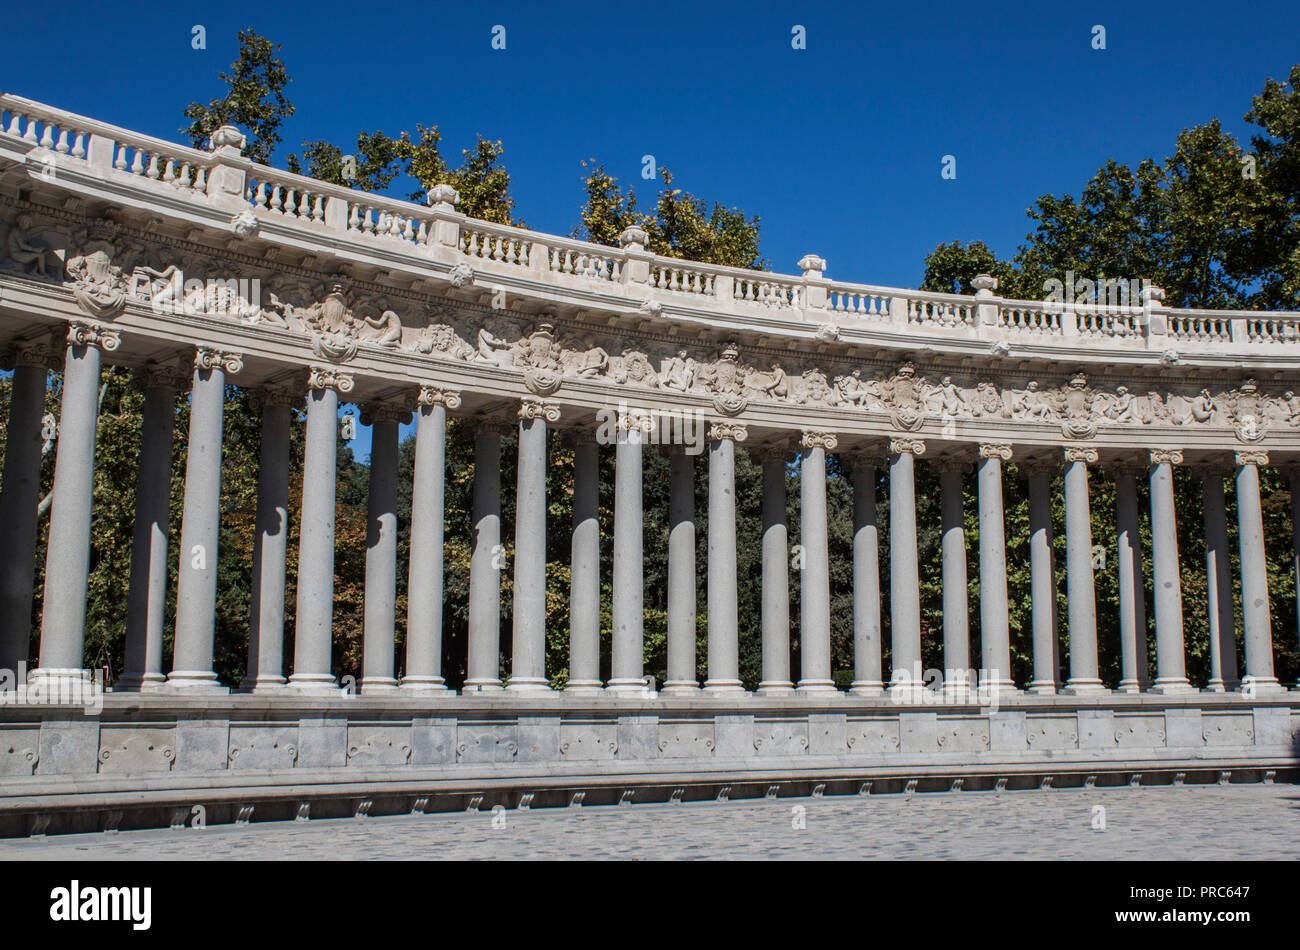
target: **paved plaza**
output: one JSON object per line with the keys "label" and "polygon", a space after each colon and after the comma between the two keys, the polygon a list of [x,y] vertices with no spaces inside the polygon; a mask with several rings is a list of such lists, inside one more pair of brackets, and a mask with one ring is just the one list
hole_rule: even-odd
{"label": "paved plaza", "polygon": [[142,831],[0,841],[0,860],[276,859],[341,860],[446,859],[1048,859],[1155,860],[1300,859],[1300,785],[1251,786],[1201,786],[1044,791],[931,793],[666,805],[606,806],[215,826],[204,829]]}

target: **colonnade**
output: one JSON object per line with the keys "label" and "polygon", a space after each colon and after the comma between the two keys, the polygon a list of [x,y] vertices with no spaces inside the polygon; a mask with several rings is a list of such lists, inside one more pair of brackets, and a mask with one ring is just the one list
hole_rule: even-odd
{"label": "colonnade", "polygon": [[[938,458],[942,518],[943,646],[948,693],[966,690],[970,657],[963,481],[974,470],[979,518],[979,686],[999,691],[1088,695],[1105,691],[1099,672],[1089,478],[1099,461],[1096,447],[1066,444],[1059,463],[1037,457],[1023,465],[1029,493],[1032,681],[1018,686],[1011,677],[1002,467],[1015,453],[1011,442],[985,442]],[[222,690],[213,667],[224,389],[244,368],[237,353],[199,346],[190,374],[155,365],[141,374],[145,399],[128,601],[126,667],[117,689]],[[256,388],[262,431],[246,690],[337,693],[331,655],[338,406],[355,379],[335,366],[313,366],[304,386],[287,381]],[[373,426],[365,577],[363,693],[446,694],[442,665],[443,558],[447,417],[462,405],[459,391],[423,384],[413,400],[363,404],[363,422]],[[548,446],[562,415],[559,402],[530,396],[520,399],[515,420],[467,418],[475,434],[466,693],[549,693],[545,664]],[[848,692],[869,697],[908,687],[922,660],[914,463],[928,451],[923,437],[895,437],[881,454],[850,448],[842,457],[853,484],[853,680]],[[611,679],[600,681],[600,533],[597,508],[599,452],[594,432],[569,427],[574,453],[569,692],[639,693],[644,689],[642,423],[627,415],[615,444]],[[743,422],[721,419],[707,431],[707,674],[701,687],[696,674],[695,458],[670,445],[668,556],[667,693],[740,694],[735,451],[749,436]],[[1155,449],[1109,468],[1115,484],[1122,692],[1181,693],[1193,689],[1187,679],[1173,477],[1180,451]],[[840,448],[838,433],[806,428],[800,432],[800,670],[791,670],[786,468],[796,451],[766,444],[754,450],[762,465],[762,694],[776,695],[833,693],[825,455]],[[101,356],[119,345],[115,330],[73,321],[62,363],[64,377],[36,679],[82,678]],[[1212,690],[1280,691],[1274,672],[1259,477],[1267,452],[1243,448],[1203,471]],[[1,668],[25,661],[32,606],[44,386],[52,355],[42,344],[17,347],[0,513]],[[414,410],[417,419],[404,674],[395,672],[398,430]],[[506,680],[500,664],[501,435],[518,435],[511,658]],[[292,669],[285,669],[284,641],[291,407],[305,405],[306,422]],[[1064,464],[1067,606],[1070,637],[1067,678],[1060,683],[1051,517],[1050,476]],[[174,399],[186,387],[192,399],[179,552],[167,552]],[[1137,487],[1138,476],[1150,478],[1156,670],[1148,671]],[[1235,476],[1246,671],[1238,678],[1223,481]],[[891,676],[884,677],[876,481],[888,466]],[[168,557],[179,563],[173,668],[162,669]],[[1300,506],[1300,473],[1292,473],[1293,505]]]}

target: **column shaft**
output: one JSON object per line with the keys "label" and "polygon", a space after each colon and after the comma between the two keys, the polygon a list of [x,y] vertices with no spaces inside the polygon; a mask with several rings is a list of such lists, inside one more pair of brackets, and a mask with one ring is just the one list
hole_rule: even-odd
{"label": "column shaft", "polygon": [[1051,511],[1051,477],[1045,470],[1030,470],[1028,477],[1031,587],[1031,623],[1034,676],[1028,688],[1030,692],[1048,695],[1054,694],[1058,687],[1056,612],[1055,608],[1056,588],[1053,561]]}
{"label": "column shaft", "polygon": [[475,433],[474,476],[472,502],[473,536],[470,567],[468,667],[464,693],[500,689],[500,569],[504,560],[500,542],[500,432],[486,425]]}
{"label": "column shaft", "polygon": [[638,428],[620,429],[616,446],[614,536],[612,593],[612,651],[611,674],[608,689],[618,692],[639,691],[644,689],[643,647],[644,589],[642,482],[643,478],[642,445],[643,432]]}
{"label": "column shaft", "polygon": [[286,561],[288,551],[291,397],[287,392],[263,394],[256,532],[254,540],[250,620],[249,666],[244,688],[254,692],[281,689],[287,684],[284,674],[284,629]]}
{"label": "column shaft", "polygon": [[830,636],[830,594],[826,486],[826,447],[835,447],[836,439],[823,433],[805,433],[801,473],[800,539],[803,556],[803,569],[800,581],[801,646],[801,678],[797,688],[802,692],[834,692],[835,688],[831,673]]}
{"label": "column shaft", "polygon": [[1174,504],[1172,464],[1181,459],[1181,455],[1152,452],[1154,465],[1150,477],[1152,524],[1152,553],[1155,594],[1155,609],[1157,676],[1151,690],[1157,692],[1186,692],[1191,688],[1186,677],[1185,666],[1180,567],[1178,552]]}
{"label": "column shaft", "polygon": [[982,458],[978,469],[980,592],[982,672],[980,686],[1010,692],[1015,689],[1011,671],[1006,563],[1006,554],[1001,461],[1011,455],[1011,445],[996,444],[981,446]]}
{"label": "column shaft", "polygon": [[708,584],[707,598],[708,620],[708,677],[704,688],[711,692],[739,692],[743,690],[739,675],[738,650],[738,609],[734,472],[735,442],[730,438],[713,438],[709,443]]}
{"label": "column shaft", "polygon": [[949,462],[943,465],[940,472],[942,537],[941,544],[944,686],[949,693],[958,692],[969,685],[970,653],[969,644],[967,555],[964,527],[962,484],[964,465]]}
{"label": "column shaft", "polygon": [[331,674],[338,421],[338,391],[328,386],[310,388],[308,393],[297,588],[294,669],[289,684],[303,690],[333,689],[336,678]]}
{"label": "column shaft", "polygon": [[29,660],[32,619],[42,452],[42,421],[46,388],[47,367],[44,352],[24,360],[21,349],[13,372],[5,448],[3,482],[0,488],[0,669],[17,672],[20,664]]}
{"label": "column shaft", "polygon": [[1121,654],[1121,677],[1118,687],[1119,692],[1136,693],[1141,689],[1138,658],[1140,650],[1145,650],[1145,630],[1138,627],[1138,603],[1142,595],[1142,582],[1139,523],[1135,474],[1131,471],[1119,468],[1115,474],[1117,544],[1117,561],[1118,611]]}
{"label": "column shaft", "polygon": [[1237,456],[1238,467],[1236,479],[1246,675],[1243,679],[1242,689],[1255,693],[1272,693],[1282,690],[1274,674],[1266,559],[1259,485],[1258,464],[1267,464],[1267,455],[1260,452],[1239,452]]}
{"label": "column shaft", "polygon": [[761,543],[762,565],[762,680],[759,685],[759,692],[780,695],[792,691],[790,655],[790,639],[788,533],[786,518],[786,462],[779,454],[763,458],[763,493],[761,503],[762,537]]}
{"label": "column shaft", "polygon": [[448,404],[460,405],[459,395],[446,393],[429,387],[422,391],[418,413],[413,481],[407,597],[408,604],[406,665],[401,687],[405,690],[434,693],[447,692],[442,672],[446,439]]}
{"label": "column shaft", "polygon": [[162,669],[163,638],[168,575],[167,554],[169,527],[172,453],[175,418],[176,388],[166,383],[155,380],[145,389],[127,612],[124,670],[114,689],[122,691],[155,688],[167,679]]}
{"label": "column shaft", "polygon": [[102,350],[96,345],[72,343],[67,346],[55,467],[53,506],[51,512],[47,546],[38,678],[48,681],[85,679],[83,658],[94,480],[94,462]]}
{"label": "column shaft", "polygon": [[201,350],[192,384],[185,484],[180,540],[174,657],[167,684],[171,688],[222,690],[213,671],[219,536],[221,523],[220,501],[223,421],[226,377],[225,365],[219,358],[209,366]]}
{"label": "column shaft", "polygon": [[853,608],[855,673],[850,692],[856,695],[877,696],[883,691],[882,672],[880,580],[879,573],[879,541],[876,506],[876,466],[869,460],[859,458],[853,468],[854,516],[853,558],[854,603]]}
{"label": "column shaft", "polygon": [[365,575],[362,692],[374,692],[395,689],[395,624],[396,618],[398,421],[390,416],[391,410],[380,410],[381,414],[373,419],[369,480]]}
{"label": "column shaft", "polygon": [[892,673],[891,686],[909,688],[919,684],[921,662],[918,553],[916,532],[914,456],[909,448],[898,448],[890,463],[891,620]]}
{"label": "column shaft", "polygon": [[[1289,481],[1291,501],[1293,559],[1293,573],[1295,580],[1297,607],[1297,635],[1300,639],[1300,468],[1293,468],[1290,473]],[[1300,689],[1300,679],[1298,679],[1295,688]]]}
{"label": "column shaft", "polygon": [[516,500],[516,527],[513,606],[512,664],[508,688],[513,691],[539,692],[550,691],[545,671],[546,593],[546,502],[547,428],[545,418],[539,414],[534,417],[522,414],[519,425]]}
{"label": "column shaft", "polygon": [[699,686],[696,662],[697,590],[695,556],[696,546],[695,519],[695,458],[683,449],[670,456],[670,483],[668,557],[667,679],[664,685],[664,692],[696,691]]}
{"label": "column shaft", "polygon": [[1070,675],[1064,691],[1075,694],[1103,691],[1099,675],[1091,530],[1087,463],[1096,459],[1096,450],[1067,450],[1067,466],[1065,476],[1065,496],[1067,543],[1067,614],[1069,626],[1069,653]]}
{"label": "column shaft", "polygon": [[1207,687],[1209,691],[1218,692],[1235,689],[1238,683],[1235,641],[1235,614],[1231,581],[1223,479],[1223,472],[1211,470],[1203,473],[1203,503],[1206,552],[1207,614],[1211,664],[1210,677]]}
{"label": "column shaft", "polygon": [[579,437],[575,447],[575,461],[571,555],[570,636],[570,666],[566,692],[580,693],[597,691],[601,688],[599,639],[600,617],[600,534],[598,509],[599,481],[599,446],[592,439]]}

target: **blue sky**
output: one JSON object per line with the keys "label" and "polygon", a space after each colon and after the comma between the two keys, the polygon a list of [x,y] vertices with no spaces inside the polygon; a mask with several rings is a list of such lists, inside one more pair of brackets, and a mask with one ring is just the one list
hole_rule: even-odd
{"label": "blue sky", "polygon": [[[1300,56],[1300,3],[1182,3],[1178,5],[1086,2],[1030,4],[700,3],[359,3],[324,0],[305,6],[230,2],[187,12],[141,2],[30,4],[7,37],[0,89],[177,141],[185,104],[222,94],[216,75],[237,57],[237,29],[250,26],[282,45],[297,114],[286,124],[279,163],[307,137],[354,145],[358,129],[397,131],[436,123],[451,157],[481,134],[503,141],[519,216],[539,231],[569,233],[583,200],[581,159],[594,159],[649,198],[639,173],[646,153],[673,170],[678,186],[762,217],[762,252],[774,270],[789,273],[807,251],[826,257],[832,278],[909,287],[919,283],[925,254],[941,241],[983,239],[1001,255],[1011,254],[1030,227],[1023,211],[1042,193],[1077,192],[1102,162],[1166,156],[1180,129],[1219,117],[1231,133],[1247,135],[1242,117],[1267,76],[1283,79]],[[191,49],[193,25],[206,27],[207,50]],[[1091,48],[1093,25],[1106,27],[1106,50]],[[945,154],[956,157],[956,180],[939,175]],[[506,27],[506,50],[491,49],[492,28]],[[795,24],[806,28],[806,50],[790,46]]]}

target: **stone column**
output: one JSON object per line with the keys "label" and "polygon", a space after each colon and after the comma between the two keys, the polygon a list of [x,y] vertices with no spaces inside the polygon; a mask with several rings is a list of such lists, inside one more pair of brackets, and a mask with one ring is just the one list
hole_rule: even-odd
{"label": "stone column", "polygon": [[500,571],[504,563],[504,554],[500,542],[500,436],[514,429],[498,422],[479,422],[475,431],[474,476],[472,499],[472,517],[474,532],[471,549],[467,675],[462,693],[500,690]]}
{"label": "stone column", "polygon": [[750,450],[750,456],[761,460],[763,473],[763,493],[761,502],[762,544],[762,678],[757,691],[771,695],[789,695],[792,691],[789,627],[789,551],[786,515],[786,475],[787,453],[779,446]]}
{"label": "stone column", "polygon": [[48,532],[39,663],[31,678],[54,690],[63,684],[80,683],[88,678],[83,658],[94,479],[94,459],[102,351],[115,351],[120,344],[119,331],[86,321],[72,320],[68,332],[55,468],[53,504]]}
{"label": "stone column", "polygon": [[830,618],[830,592],[826,479],[826,452],[834,450],[838,444],[836,435],[825,431],[803,430],[802,438],[800,541],[803,555],[803,568],[800,587],[801,637],[801,677],[797,688],[799,692],[838,693],[831,675]]}
{"label": "stone column", "polygon": [[1222,692],[1235,689],[1238,683],[1235,641],[1235,614],[1232,589],[1223,480],[1230,474],[1227,470],[1211,464],[1202,471],[1207,583],[1207,613],[1211,668],[1207,691]]}
{"label": "stone column", "polygon": [[1051,508],[1051,476],[1054,466],[1040,461],[1026,469],[1028,493],[1031,584],[1031,621],[1034,676],[1027,689],[1033,694],[1054,695],[1059,685],[1057,678],[1057,633],[1055,603],[1056,595]]}
{"label": "stone column", "polygon": [[43,340],[18,342],[14,348],[12,386],[6,435],[3,481],[0,490],[0,670],[11,670],[17,676],[20,663],[26,664],[29,658],[31,632],[43,438],[42,425],[48,370],[59,368],[53,347]]}
{"label": "stone column", "polygon": [[223,420],[226,377],[242,370],[241,355],[201,346],[197,351],[192,385],[185,485],[180,542],[173,668],[167,679],[168,688],[189,690],[228,691],[219,685],[213,667],[219,536],[221,520],[220,500]]}
{"label": "stone column", "polygon": [[709,438],[708,589],[707,594],[708,624],[708,677],[704,688],[709,693],[720,694],[744,692],[738,669],[738,607],[734,470],[735,443],[746,439],[748,429],[735,422],[717,422],[710,427]]}
{"label": "stone column", "polygon": [[939,463],[941,494],[941,524],[942,530],[941,551],[943,628],[944,692],[951,696],[962,694],[970,685],[967,674],[970,668],[967,559],[963,504],[962,477],[971,467],[960,459],[948,458]]}
{"label": "stone column", "polygon": [[177,390],[189,383],[183,371],[174,366],[150,365],[139,374],[138,381],[145,391],[137,483],[135,516],[129,585],[123,674],[114,685],[115,692],[155,689],[167,680],[162,670],[164,620],[168,575],[167,555],[169,527],[172,454]]}
{"label": "stone column", "polygon": [[980,588],[981,650],[983,671],[980,678],[980,687],[1003,692],[1017,691],[1011,674],[1005,535],[1001,462],[1011,459],[1012,447],[1009,443],[980,443],[981,460],[978,473]]}
{"label": "stone column", "polygon": [[[1289,473],[1289,482],[1291,498],[1291,503],[1293,555],[1293,574],[1295,579],[1297,602],[1298,634],[1300,634],[1300,467],[1293,467]],[[1298,680],[1295,688],[1300,689],[1300,680]]]}
{"label": "stone column", "polygon": [[1258,465],[1268,465],[1268,453],[1256,449],[1236,452],[1237,473],[1236,478],[1246,676],[1242,678],[1241,690],[1250,695],[1270,694],[1283,691],[1274,673],[1269,598],[1259,482]]}
{"label": "stone column", "polygon": [[396,404],[372,403],[363,408],[361,422],[372,427],[368,498],[364,606],[362,693],[393,691],[398,687],[395,672],[395,637],[397,570],[397,479],[399,426],[411,420],[410,410]]}
{"label": "stone column", "polygon": [[408,605],[406,663],[401,689],[418,695],[447,693],[442,673],[442,643],[444,600],[444,541],[447,411],[461,406],[460,392],[426,384],[421,386],[417,401],[418,411],[413,481],[407,597]]}
{"label": "stone column", "polygon": [[301,404],[300,388],[263,388],[254,398],[260,406],[262,422],[256,526],[254,542],[249,634],[250,638],[248,672],[241,689],[253,692],[279,691],[287,687],[284,671],[284,616],[287,546],[288,542],[290,451],[292,408]]}
{"label": "stone column", "polygon": [[1152,468],[1150,479],[1151,501],[1153,577],[1154,581],[1157,664],[1157,677],[1150,690],[1159,693],[1179,693],[1193,691],[1186,677],[1182,611],[1181,584],[1175,517],[1172,466],[1182,462],[1181,450],[1153,449],[1150,453]]}
{"label": "stone column", "polygon": [[1105,692],[1100,680],[1095,615],[1095,598],[1087,464],[1096,464],[1098,456],[1096,448],[1071,446],[1065,449],[1065,496],[1067,543],[1067,614],[1069,625],[1069,650],[1070,676],[1063,691],[1074,695]]}
{"label": "stone column", "polygon": [[599,514],[599,448],[593,431],[586,429],[570,432],[575,457],[573,509],[573,523],[571,539],[570,654],[569,678],[564,692],[578,695],[598,693],[601,689],[599,636],[600,626],[600,537]]}
{"label": "stone column", "polygon": [[921,661],[920,634],[919,577],[915,503],[914,460],[925,452],[925,443],[918,439],[895,439],[890,442],[891,463],[890,468],[891,599],[891,632],[892,660],[891,689],[909,690],[918,686]]}
{"label": "stone column", "polygon": [[853,570],[854,588],[854,644],[855,672],[849,693],[861,696],[880,696],[883,692],[882,670],[879,559],[879,544],[875,492],[878,460],[872,456],[858,455],[851,461],[854,499]]}
{"label": "stone column", "polygon": [[1146,649],[1144,624],[1139,626],[1139,618],[1144,613],[1141,609],[1143,585],[1135,466],[1120,464],[1113,469],[1116,499],[1118,616],[1121,654],[1121,677],[1117,691],[1125,693],[1139,693],[1142,687],[1139,671],[1139,652]]}
{"label": "stone column", "polygon": [[545,670],[546,646],[546,525],[547,421],[556,422],[560,416],[559,405],[531,397],[523,399],[519,411],[519,427],[516,502],[516,527],[513,606],[512,666],[508,687],[511,692],[550,693]]}
{"label": "stone column", "polygon": [[650,418],[634,412],[620,412],[616,444],[614,538],[612,590],[612,639],[611,678],[607,686],[608,691],[637,693],[645,690],[643,655],[644,589],[643,522],[643,443],[650,426]]}
{"label": "stone column", "polygon": [[696,616],[697,594],[695,560],[696,541],[695,524],[695,456],[689,453],[687,446],[674,446],[670,455],[670,481],[668,559],[667,677],[662,691],[666,693],[693,693],[699,690],[696,661]]}
{"label": "stone column", "polygon": [[334,574],[336,476],[339,396],[351,392],[354,387],[354,378],[330,367],[312,366],[308,386],[296,610],[294,670],[289,679],[290,686],[305,691],[334,691],[336,681],[331,671]]}

